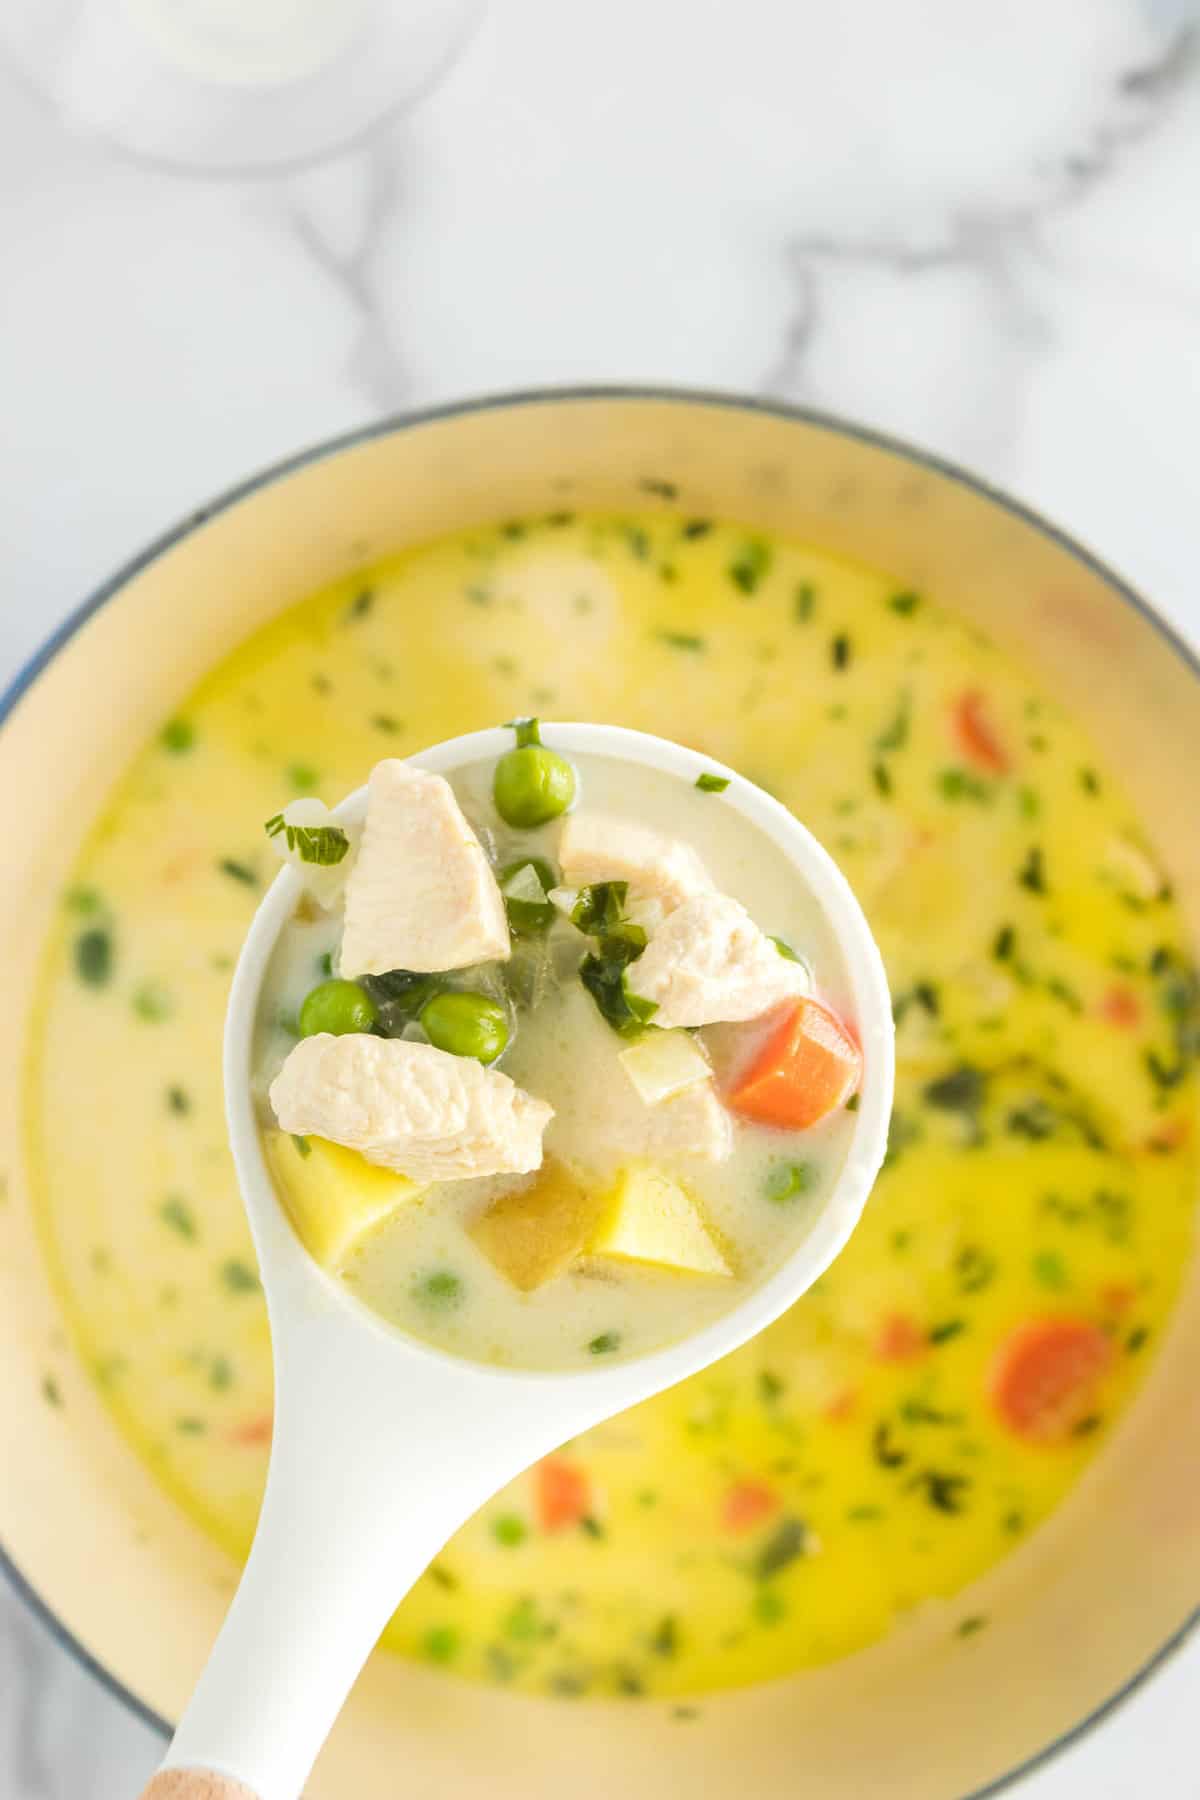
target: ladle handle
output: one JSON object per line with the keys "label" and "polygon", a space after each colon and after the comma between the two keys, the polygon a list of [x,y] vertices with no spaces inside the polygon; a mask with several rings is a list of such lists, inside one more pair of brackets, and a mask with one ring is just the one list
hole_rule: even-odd
{"label": "ladle handle", "polygon": [[188,1784],[150,1788],[154,1800],[295,1800],[361,1668],[400,1600],[457,1528],[497,1489],[587,1421],[514,1382],[496,1381],[474,1366],[393,1345],[384,1351],[373,1326],[348,1326],[328,1305],[305,1318],[276,1320],[277,1397],[275,1430],[267,1487],[252,1550],[237,1592],[156,1780]]}

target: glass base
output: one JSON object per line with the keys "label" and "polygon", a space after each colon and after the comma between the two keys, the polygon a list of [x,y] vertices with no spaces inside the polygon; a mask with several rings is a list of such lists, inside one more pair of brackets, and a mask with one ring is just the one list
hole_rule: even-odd
{"label": "glass base", "polygon": [[432,88],[464,48],[483,13],[483,0],[5,0],[0,10],[0,41],[21,73],[73,130],[98,135],[134,158],[181,171],[215,176],[262,173],[315,162],[343,151]]}

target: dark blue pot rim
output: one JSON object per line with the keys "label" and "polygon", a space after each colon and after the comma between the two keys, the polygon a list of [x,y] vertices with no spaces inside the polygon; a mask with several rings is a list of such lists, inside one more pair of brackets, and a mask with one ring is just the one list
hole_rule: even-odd
{"label": "dark blue pot rim", "polygon": [[[664,402],[752,412],[806,425],[883,450],[956,483],[1000,508],[1064,551],[1106,583],[1168,644],[1192,674],[1200,678],[1200,654],[1130,585],[1087,548],[1024,503],[943,458],[883,433],[821,412],[776,401],[700,389],[597,385],[516,391],[389,416],[287,457],[236,484],[165,532],[88,596],[21,668],[0,697],[0,727],[35,680],[85,623],[146,567],[212,519],[259,490],[303,468],[379,438],[432,423],[493,411],[566,402]],[[962,1800],[989,1800],[1081,1739],[1140,1688],[1189,1640],[1200,1621],[1200,1605],[1140,1669],[1075,1725],[995,1781],[964,1796]],[[54,1638],[89,1673],[136,1716],[167,1739],[173,1727],[111,1674],[72,1634],[30,1584],[1,1544],[0,1571]]]}

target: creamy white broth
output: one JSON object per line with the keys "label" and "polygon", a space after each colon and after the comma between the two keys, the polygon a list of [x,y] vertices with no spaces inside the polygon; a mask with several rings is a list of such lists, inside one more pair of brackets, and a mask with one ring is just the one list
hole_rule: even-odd
{"label": "creamy white broth", "polygon": [[[341,1270],[342,1279],[366,1304],[402,1329],[460,1355],[511,1366],[565,1367],[605,1356],[635,1356],[677,1340],[725,1312],[794,1251],[827,1199],[846,1153],[853,1120],[843,1108],[803,1133],[777,1130],[732,1116],[733,1152],[719,1163],[691,1154],[655,1155],[652,1163],[690,1196],[731,1269],[729,1276],[689,1272],[588,1254],[531,1292],[512,1285],[468,1233],[498,1197],[530,1187],[539,1177],[502,1175],[439,1183],[397,1210],[363,1239]],[[574,1170],[585,1187],[609,1188],[635,1159],[612,1144],[605,1128],[603,1099],[615,1089],[633,1091],[618,1055],[630,1045],[606,1023],[576,974],[588,942],[563,918],[543,937],[516,941],[510,984],[535,1002],[513,1008],[511,1041],[494,1066],[556,1109],[543,1141],[547,1157]],[[674,776],[594,755],[573,756],[579,783],[575,809],[635,820],[694,847],[720,890],[741,902],[761,928],[792,946],[814,974],[814,992],[844,1014],[849,986],[833,933],[788,858],[723,797]],[[263,990],[256,1069],[266,1131],[274,1126],[266,1090],[295,1042],[295,1022],[306,993],[336,966],[342,914],[305,903],[282,935]],[[498,817],[491,799],[493,762],[466,767],[449,777],[460,804],[497,867],[534,854],[557,866],[561,819],[532,831],[515,832]],[[751,1026],[707,1027],[699,1034],[721,1075],[758,1036]],[[503,994],[504,971],[493,965],[444,977],[445,986]],[[792,1163],[804,1165],[804,1188],[783,1201],[771,1198],[772,1172]]]}

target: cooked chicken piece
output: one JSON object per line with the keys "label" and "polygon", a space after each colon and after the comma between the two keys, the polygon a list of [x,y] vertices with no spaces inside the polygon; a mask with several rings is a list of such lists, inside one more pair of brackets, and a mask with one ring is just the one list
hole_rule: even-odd
{"label": "cooked chicken piece", "polygon": [[370,777],[367,814],[360,851],[346,883],[344,932],[339,971],[348,978],[400,969],[422,972],[448,971],[510,956],[510,939],[503,900],[483,849],[467,821],[447,781],[395,758],[375,766]]}
{"label": "cooked chicken piece", "polygon": [[810,983],[805,965],[784,956],[737,901],[717,893],[692,897],[670,913],[625,977],[628,991],[657,1005],[653,1023],[666,1029],[751,1020],[762,1015],[786,999],[808,994]]}
{"label": "cooked chicken piece", "polygon": [[690,846],[629,819],[587,812],[568,814],[564,824],[558,851],[565,885],[576,888],[604,881],[626,881],[632,899],[657,898],[670,910],[694,895],[713,892],[713,883],[701,859]]}
{"label": "cooked chicken piece", "polygon": [[363,1034],[318,1034],[297,1043],[270,1088],[270,1101],[282,1129],[295,1135],[321,1137],[360,1152],[367,1160],[424,1183],[506,1173],[526,1173],[541,1167],[543,1133],[554,1112],[547,1103],[523,1091],[501,1072],[426,1044]]}

